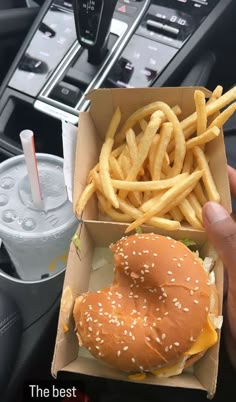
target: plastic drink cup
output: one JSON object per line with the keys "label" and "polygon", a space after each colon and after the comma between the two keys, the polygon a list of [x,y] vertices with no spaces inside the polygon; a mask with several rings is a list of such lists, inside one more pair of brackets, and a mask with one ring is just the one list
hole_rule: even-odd
{"label": "plastic drink cup", "polygon": [[20,278],[26,281],[30,281],[39,280],[44,277],[54,275],[65,268],[71,239],[77,228],[78,222],[72,211],[72,204],[68,199],[64,181],[63,166],[63,159],[53,155],[36,153],[38,168],[39,178],[43,200],[43,208],[38,208],[34,205],[28,176],[25,161],[24,155],[14,156],[0,164],[0,236]]}

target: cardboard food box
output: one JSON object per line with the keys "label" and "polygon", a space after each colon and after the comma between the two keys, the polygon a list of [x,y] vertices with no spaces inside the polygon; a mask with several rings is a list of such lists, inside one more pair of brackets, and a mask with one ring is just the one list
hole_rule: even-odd
{"label": "cardboard food box", "polygon": [[[83,347],[79,348],[72,313],[73,302],[78,295],[89,290],[96,290],[111,283],[113,274],[113,264],[112,257],[107,251],[110,244],[121,238],[124,234],[127,224],[108,221],[101,221],[98,211],[96,197],[92,197],[86,207],[83,214],[83,220],[78,229],[78,235],[80,239],[79,249],[72,243],[70,249],[64,284],[64,291],[69,288],[72,292],[72,296],[66,332],[64,326],[64,312],[61,306],[52,369],[52,373],[56,378],[58,371],[64,371],[117,380],[130,381],[127,374],[112,368],[97,360]],[[117,106],[121,107],[123,122],[132,112],[149,103],[159,100],[166,102],[171,106],[178,105],[182,108],[182,118],[187,116],[195,110],[193,95],[195,88],[189,88],[160,88],[138,89],[104,89],[93,91],[88,95],[91,102],[89,111],[80,113],[74,180],[74,197],[73,202],[75,207],[79,197],[85,186],[89,170],[97,163],[106,129]],[[153,375],[147,375],[143,382],[145,384],[151,384],[205,390],[209,397],[213,397],[216,390],[220,334],[219,330],[218,342],[190,369],[177,376],[169,378],[158,378]],[[222,308],[223,278],[223,266],[208,241],[205,232],[186,227],[176,231],[168,232],[144,225],[143,232],[152,232],[170,236],[176,239],[191,238],[197,243],[201,256],[212,256],[216,261],[214,269],[219,296],[220,308]],[[210,165],[216,185],[221,197],[221,201],[227,210],[231,211],[231,205],[226,163],[223,132],[219,136],[207,145],[210,158]],[[208,97],[210,92],[202,88]]]}

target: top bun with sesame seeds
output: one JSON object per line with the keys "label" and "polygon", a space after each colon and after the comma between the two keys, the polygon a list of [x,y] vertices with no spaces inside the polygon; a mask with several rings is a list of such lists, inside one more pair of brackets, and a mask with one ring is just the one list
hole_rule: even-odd
{"label": "top bun with sesame seeds", "polygon": [[211,346],[217,341],[217,335],[208,318],[211,304],[218,310],[217,303],[211,303],[212,294],[216,295],[215,286],[209,285],[208,274],[204,269],[202,261],[181,242],[165,236],[150,233],[131,235],[123,238],[111,246],[114,256],[115,268],[113,281],[110,287],[102,289],[96,292],[88,292],[83,294],[76,299],[73,312],[79,343],[87,348],[93,356],[118,369],[126,372],[133,373],[146,371],[158,373],[158,369],[165,367],[168,377],[168,369],[181,362],[181,371],[188,362],[197,360]]}

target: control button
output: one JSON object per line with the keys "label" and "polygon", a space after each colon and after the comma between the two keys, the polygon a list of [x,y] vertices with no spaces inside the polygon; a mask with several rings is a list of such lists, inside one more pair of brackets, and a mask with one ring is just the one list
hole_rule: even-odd
{"label": "control button", "polygon": [[164,34],[165,33],[175,37],[178,36],[179,32],[179,28],[175,28],[167,24],[164,24],[154,20],[150,19],[148,19],[146,23],[147,29],[152,30],[157,30]]}
{"label": "control button", "polygon": [[130,6],[130,5],[119,2],[118,2],[115,10],[120,13],[128,15],[133,16],[137,13],[138,9],[138,8],[134,6]]}
{"label": "control button", "polygon": [[147,24],[147,28],[151,30],[154,29],[162,30],[164,25],[161,23],[154,20],[152,20],[148,19],[146,23]]}
{"label": "control button", "polygon": [[63,103],[69,106],[75,106],[79,100],[79,99],[82,94],[82,93],[79,88],[75,86],[62,81],[60,83],[55,86],[50,95],[50,98]]}
{"label": "control button", "polygon": [[164,24],[162,29],[167,33],[168,33],[174,36],[178,36],[179,32],[179,29],[166,24]]}

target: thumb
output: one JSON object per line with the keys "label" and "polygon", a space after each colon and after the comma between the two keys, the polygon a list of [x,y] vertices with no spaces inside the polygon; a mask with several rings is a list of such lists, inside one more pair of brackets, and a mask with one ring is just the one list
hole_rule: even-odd
{"label": "thumb", "polygon": [[230,284],[233,288],[235,292],[236,288],[236,223],[227,211],[219,204],[215,202],[210,201],[205,204],[203,208],[203,219],[206,232],[209,239],[223,263],[227,271],[228,276],[229,280],[229,286]]}

